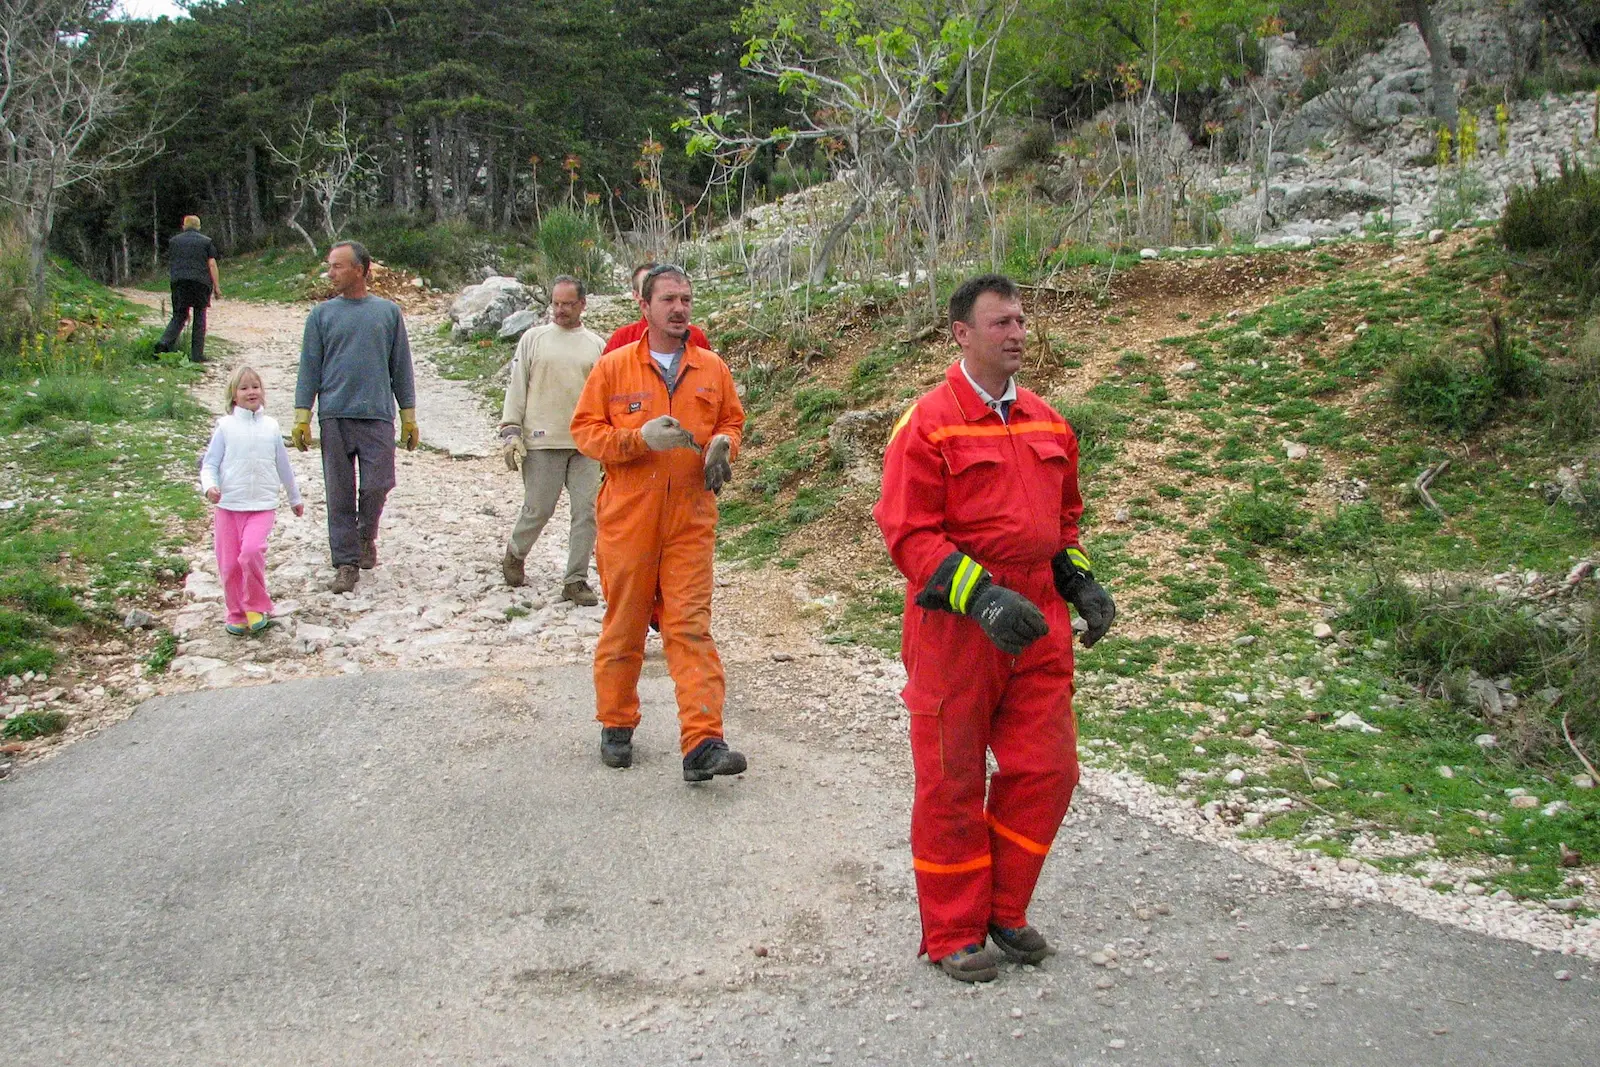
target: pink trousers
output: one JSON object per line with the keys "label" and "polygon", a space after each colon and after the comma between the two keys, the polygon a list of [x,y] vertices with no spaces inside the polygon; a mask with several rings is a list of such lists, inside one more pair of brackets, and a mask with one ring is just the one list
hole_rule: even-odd
{"label": "pink trousers", "polygon": [[226,622],[244,625],[246,611],[269,615],[274,610],[266,587],[265,572],[265,546],[275,519],[274,510],[248,511],[233,511],[217,508],[215,512],[215,551],[227,609]]}

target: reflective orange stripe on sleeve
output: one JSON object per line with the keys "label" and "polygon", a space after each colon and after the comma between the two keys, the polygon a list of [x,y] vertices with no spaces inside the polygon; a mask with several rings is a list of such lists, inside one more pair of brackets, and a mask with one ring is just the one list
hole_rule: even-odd
{"label": "reflective orange stripe on sleeve", "polygon": [[989,814],[987,818],[988,823],[995,833],[1028,852],[1041,856],[1047,856],[1050,850],[1050,846],[1041,844],[1007,827]]}
{"label": "reflective orange stripe on sleeve", "polygon": [[957,874],[970,872],[991,867],[992,863],[991,856],[985,855],[963,862],[951,864],[939,864],[913,857],[913,867],[916,871],[933,874]]}
{"label": "reflective orange stripe on sleeve", "polygon": [[1036,420],[1005,425],[951,425],[938,428],[928,434],[929,441],[936,444],[941,441],[953,437],[983,437],[1015,435],[1034,432],[1064,433],[1067,428],[1065,423],[1042,420]]}

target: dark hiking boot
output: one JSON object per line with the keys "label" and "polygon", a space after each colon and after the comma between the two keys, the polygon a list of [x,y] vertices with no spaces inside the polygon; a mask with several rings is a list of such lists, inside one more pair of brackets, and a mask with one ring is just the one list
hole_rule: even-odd
{"label": "dark hiking boot", "polygon": [[977,943],[965,947],[937,961],[940,968],[949,976],[958,981],[973,983],[994,981],[998,976],[998,962],[992,952],[983,944]]}
{"label": "dark hiking boot", "polygon": [[1016,962],[1027,964],[1037,964],[1054,952],[1042,934],[1030,925],[1013,928],[1004,928],[991,923],[988,928],[989,937],[1005,956]]}
{"label": "dark hiking boot", "polygon": [[363,570],[370,570],[374,569],[378,560],[376,538],[360,540],[360,549],[359,567]]}
{"label": "dark hiking boot", "polygon": [[708,739],[697,746],[683,761],[683,773],[685,782],[704,782],[717,775],[735,775],[745,773],[748,764],[744,755],[729,748],[722,739]]}
{"label": "dark hiking boot", "polygon": [[344,564],[337,567],[336,575],[328,587],[333,594],[352,592],[359,579],[359,570],[357,566],[349,564]]}
{"label": "dark hiking boot", "polygon": [[507,585],[513,587],[522,587],[525,583],[525,568],[523,560],[513,555],[508,548],[502,560],[502,575]]}
{"label": "dark hiking boot", "polygon": [[603,765],[608,767],[621,769],[630,767],[632,763],[632,728],[604,727],[602,731],[600,754]]}
{"label": "dark hiking boot", "polygon": [[565,584],[561,595],[563,600],[569,601],[580,607],[590,607],[598,605],[598,598],[586,581],[581,580]]}

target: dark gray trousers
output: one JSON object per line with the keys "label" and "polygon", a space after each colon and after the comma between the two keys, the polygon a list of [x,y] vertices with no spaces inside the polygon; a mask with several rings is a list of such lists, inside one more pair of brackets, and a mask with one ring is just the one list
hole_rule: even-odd
{"label": "dark gray trousers", "polygon": [[395,468],[396,439],[393,421],[373,419],[326,418],[320,420],[321,445],[331,557],[335,566],[359,564],[361,541],[375,540],[386,497],[396,483]]}
{"label": "dark gray trousers", "polygon": [[201,363],[204,359],[204,346],[207,324],[207,310],[211,296],[210,285],[198,282],[181,280],[171,282],[172,313],[168,324],[156,347],[157,352],[171,352],[192,312],[193,320],[190,339],[190,360]]}

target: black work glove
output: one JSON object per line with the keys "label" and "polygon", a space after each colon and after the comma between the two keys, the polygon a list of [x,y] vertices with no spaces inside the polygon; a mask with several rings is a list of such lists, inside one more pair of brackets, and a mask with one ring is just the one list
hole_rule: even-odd
{"label": "black work glove", "polygon": [[1018,655],[1031,643],[1049,632],[1049,627],[1039,608],[1021,594],[993,584],[988,572],[974,560],[960,551],[954,551],[944,559],[916,599],[916,603],[925,609],[946,611],[973,618],[996,645],[1010,655]]}
{"label": "black work glove", "polygon": [[967,615],[975,620],[994,644],[1009,655],[1018,656],[1032,643],[1049,632],[1049,627],[1040,609],[1020,593],[997,585],[985,577],[973,594]]}
{"label": "black work glove", "polygon": [[1060,551],[1051,561],[1055,587],[1062,599],[1074,607],[1087,624],[1087,629],[1079,639],[1085,648],[1091,647],[1108,632],[1116,616],[1116,607],[1109,593],[1092,577],[1087,556],[1079,548],[1069,547]]}

